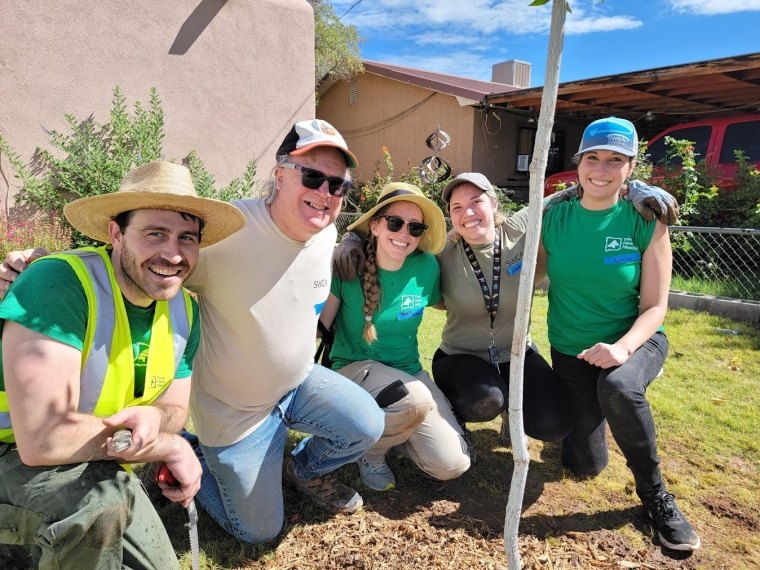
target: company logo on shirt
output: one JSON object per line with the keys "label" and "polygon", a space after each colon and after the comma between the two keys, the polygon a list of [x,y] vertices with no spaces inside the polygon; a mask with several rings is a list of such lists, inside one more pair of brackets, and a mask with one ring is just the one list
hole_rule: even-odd
{"label": "company logo on shirt", "polygon": [[605,245],[605,252],[616,251],[620,251],[622,244],[622,239],[615,237],[607,237]]}
{"label": "company logo on shirt", "polygon": [[397,315],[397,320],[404,320],[418,316],[421,314],[424,308],[422,305],[422,297],[419,295],[402,295],[400,301],[400,310]]}
{"label": "company logo on shirt", "polygon": [[630,237],[622,238],[609,236],[605,238],[605,253],[616,252],[618,255],[605,256],[604,261],[605,265],[640,261],[642,255]]}

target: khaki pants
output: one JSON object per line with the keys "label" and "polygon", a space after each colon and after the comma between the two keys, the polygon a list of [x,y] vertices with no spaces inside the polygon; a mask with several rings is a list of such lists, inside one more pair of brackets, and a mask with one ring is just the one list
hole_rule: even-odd
{"label": "khaki pants", "polygon": [[385,408],[385,429],[378,443],[364,455],[368,461],[378,461],[384,458],[387,452],[394,447],[426,473],[439,480],[449,480],[461,476],[471,465],[462,431],[447,400],[425,371],[412,375],[375,361],[367,360],[352,363],[336,371],[359,385],[375,398],[385,388],[397,380],[401,380],[409,392],[405,397]]}

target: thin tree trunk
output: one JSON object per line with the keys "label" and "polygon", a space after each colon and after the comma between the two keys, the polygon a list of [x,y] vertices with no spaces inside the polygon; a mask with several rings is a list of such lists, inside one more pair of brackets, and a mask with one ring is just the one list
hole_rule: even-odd
{"label": "thin tree trunk", "polygon": [[509,425],[514,463],[508,502],[505,515],[504,538],[509,570],[517,570],[522,568],[518,540],[518,531],[530,457],[528,453],[526,436],[523,429],[523,392],[524,362],[534,284],[535,270],[541,228],[544,175],[547,163],[556,104],[567,4],[566,0],[552,0],[552,13],[548,53],[540,113],[532,161],[530,166],[529,219],[520,280],[510,365],[509,408]]}

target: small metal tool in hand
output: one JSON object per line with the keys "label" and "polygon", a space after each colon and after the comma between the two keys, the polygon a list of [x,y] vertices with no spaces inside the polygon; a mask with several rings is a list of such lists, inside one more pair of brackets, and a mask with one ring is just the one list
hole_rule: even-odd
{"label": "small metal tool in hand", "polygon": [[[189,519],[187,524],[190,542],[192,559],[192,566],[193,570],[199,570],[199,543],[197,527],[198,519],[198,512],[194,500],[191,500],[187,508],[188,518]],[[129,448],[132,444],[132,432],[128,429],[120,429],[113,434],[111,445],[115,452],[121,452]],[[179,486],[179,482],[176,480],[166,464],[162,464],[156,475],[156,483],[163,482],[171,486]]]}

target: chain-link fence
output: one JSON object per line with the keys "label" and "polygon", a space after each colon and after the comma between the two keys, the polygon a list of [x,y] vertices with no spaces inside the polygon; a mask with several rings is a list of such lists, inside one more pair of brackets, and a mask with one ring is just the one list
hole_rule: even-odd
{"label": "chain-link fence", "polygon": [[672,289],[749,300],[760,300],[760,229],[715,228],[686,226],[671,226],[670,231],[673,244],[673,276]]}
{"label": "chain-link fence", "polygon": [[[673,280],[671,289],[748,300],[760,301],[760,229],[743,229],[696,227],[691,226],[670,226],[671,238],[673,245]],[[347,227],[361,215],[353,213],[341,213],[336,222],[339,234],[343,233]]]}
{"label": "chain-link fence", "polygon": [[338,235],[341,236],[346,230],[347,226],[352,223],[362,215],[358,213],[347,213],[343,212],[345,213],[340,213],[335,223],[338,231]]}

